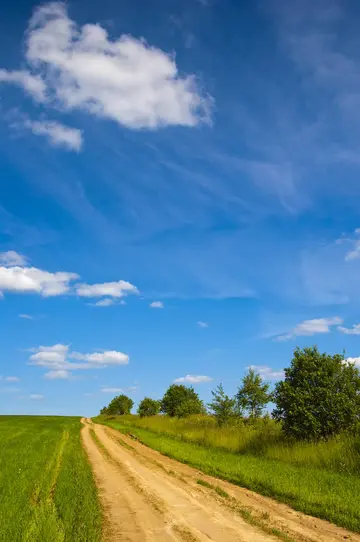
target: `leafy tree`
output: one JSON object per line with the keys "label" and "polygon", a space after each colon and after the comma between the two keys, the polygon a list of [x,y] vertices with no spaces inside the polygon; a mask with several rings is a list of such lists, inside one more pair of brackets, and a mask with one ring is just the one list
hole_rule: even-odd
{"label": "leafy tree", "polygon": [[148,397],[145,397],[140,403],[137,411],[140,417],[143,417],[154,416],[158,414],[160,409],[160,402],[156,400],[152,399]]}
{"label": "leafy tree", "polygon": [[107,407],[104,406],[100,411],[100,415],[106,415],[107,413]]}
{"label": "leafy tree", "polygon": [[236,395],[237,405],[240,412],[244,410],[248,412],[250,418],[259,418],[261,415],[266,405],[271,400],[271,395],[269,392],[269,383],[263,383],[262,377],[251,368],[242,380],[242,385],[238,390]]}
{"label": "leafy tree", "polygon": [[112,415],[121,415],[130,414],[131,409],[132,409],[134,404],[133,400],[126,395],[122,394],[114,398],[109,404],[107,408],[107,414]]}
{"label": "leafy tree", "polygon": [[172,417],[182,417],[194,414],[204,413],[204,406],[198,395],[195,391],[193,387],[189,387],[182,385],[173,384],[167,390],[161,402],[161,411],[166,414]]}
{"label": "leafy tree", "polygon": [[213,401],[208,405],[210,409],[213,413],[217,421],[218,425],[222,426],[231,420],[236,414],[236,405],[237,403],[236,398],[230,398],[224,391],[221,383],[215,390],[211,391],[213,397]]}
{"label": "leafy tree", "polygon": [[321,353],[315,346],[310,348],[295,349],[290,368],[285,369],[285,380],[277,383],[275,388],[274,399],[276,406],[272,416],[282,423],[283,429],[286,434],[300,439],[315,439],[326,438],[345,430],[355,428],[360,422],[360,372],[352,363],[344,362],[344,356],[338,354],[332,355]]}

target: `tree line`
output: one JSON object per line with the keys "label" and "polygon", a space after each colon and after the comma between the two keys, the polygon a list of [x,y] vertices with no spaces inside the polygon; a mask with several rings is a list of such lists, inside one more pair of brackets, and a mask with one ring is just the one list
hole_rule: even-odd
{"label": "tree line", "polygon": [[[285,368],[285,379],[277,382],[271,391],[269,383],[265,382],[255,370],[250,368],[242,380],[236,394],[232,397],[226,394],[221,383],[212,393],[212,401],[206,406],[192,386],[173,384],[169,387],[160,401],[146,396],[139,404],[137,412],[140,417],[153,416],[161,413],[173,417],[185,417],[196,414],[211,414],[215,419],[220,427],[245,417],[251,421],[262,417],[265,409],[270,402],[276,405],[271,414],[274,419],[280,423],[285,434],[298,439],[315,440],[326,438],[347,430],[360,431],[360,372],[354,364],[344,360],[344,355],[320,353],[316,346],[302,349],[296,348],[289,368]],[[121,415],[130,414],[134,404],[131,398],[121,394],[100,411],[101,415]]]}

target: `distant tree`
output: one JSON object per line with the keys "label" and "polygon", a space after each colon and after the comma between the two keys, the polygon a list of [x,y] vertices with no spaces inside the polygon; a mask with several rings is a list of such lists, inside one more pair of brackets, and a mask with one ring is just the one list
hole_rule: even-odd
{"label": "distant tree", "polygon": [[161,402],[161,411],[166,414],[173,417],[182,417],[194,414],[199,414],[205,412],[204,406],[198,395],[193,388],[182,385],[173,384],[167,390]]}
{"label": "distant tree", "polygon": [[230,398],[224,391],[221,383],[216,389],[211,391],[213,397],[213,401],[208,405],[210,409],[214,415],[217,421],[218,425],[222,426],[227,423],[236,416],[236,405],[237,403],[236,398]]}
{"label": "distant tree", "polygon": [[106,415],[107,413],[107,407],[104,406],[100,411],[100,415]]}
{"label": "distant tree", "polygon": [[245,410],[251,418],[256,418],[260,417],[265,407],[271,398],[271,394],[269,392],[269,383],[264,383],[261,377],[254,369],[250,368],[248,372],[242,380],[242,385],[238,390],[236,395],[237,405],[240,412]]}
{"label": "distant tree", "polygon": [[122,394],[114,398],[109,404],[107,408],[107,414],[112,415],[121,415],[130,414],[131,409],[132,409],[134,404],[133,400],[126,395]]}
{"label": "distant tree", "polygon": [[283,430],[287,435],[302,439],[315,440],[329,437],[342,431],[355,428],[360,425],[360,373],[353,363],[344,362],[344,356],[339,354],[332,355],[321,353],[315,346],[310,348],[295,349],[290,368],[285,369],[285,380],[276,384],[274,395],[276,406],[272,416],[282,423]]}
{"label": "distant tree", "polygon": [[154,416],[158,414],[160,410],[160,401],[155,400],[148,397],[145,397],[140,403],[137,411],[140,417],[143,417]]}

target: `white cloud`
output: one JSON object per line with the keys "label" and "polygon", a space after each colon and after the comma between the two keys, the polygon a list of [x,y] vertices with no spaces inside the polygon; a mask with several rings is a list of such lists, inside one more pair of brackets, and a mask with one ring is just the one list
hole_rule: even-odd
{"label": "white cloud", "polygon": [[42,400],[44,399],[44,395],[38,394],[32,394],[28,397],[32,400]]}
{"label": "white cloud", "polygon": [[20,378],[15,376],[7,376],[6,378],[5,376],[5,381],[10,382],[19,382],[20,380]]}
{"label": "white cloud", "polygon": [[61,369],[57,369],[59,370],[52,370],[44,374],[44,378],[47,379],[51,380],[62,379],[69,379],[71,375],[70,374],[68,371]]}
{"label": "white cloud", "polygon": [[[51,346],[39,346],[30,350],[33,352],[29,359],[29,364],[47,369],[49,371],[44,374],[44,378],[49,379],[66,379],[71,378],[71,372],[79,370],[90,370],[103,369],[109,366],[125,365],[129,363],[129,356],[121,352],[115,351],[108,351],[89,353],[72,352],[68,345],[58,344]],[[80,361],[78,362],[68,361],[72,359]]]}
{"label": "white cloud", "polygon": [[205,322],[201,321],[197,321],[197,325],[202,328],[205,328],[209,327],[209,324]]}
{"label": "white cloud", "polygon": [[348,328],[341,326],[338,327],[338,330],[343,333],[345,334],[352,335],[360,335],[360,324],[355,324],[351,327],[353,328]]}
{"label": "white cloud", "polygon": [[360,258],[360,240],[359,235],[360,237],[360,228],[357,228],[354,233],[356,237],[355,239],[347,239],[347,241],[351,242],[353,246],[351,250],[346,253],[345,257],[345,261],[352,261]]}
{"label": "white cloud", "polygon": [[211,377],[202,375],[186,375],[186,376],[178,378],[173,381],[176,383],[190,383],[194,384],[201,383],[209,382],[213,380]]}
{"label": "white cloud", "polygon": [[69,353],[69,357],[73,359],[82,360],[95,365],[123,365],[129,363],[129,356],[121,352],[115,351],[106,351],[102,352],[97,352],[88,354],[84,354],[76,352]]}
{"label": "white cloud", "polygon": [[90,285],[86,284],[76,284],[75,289],[77,294],[82,297],[97,297],[108,296],[118,298],[131,294],[138,294],[138,289],[133,285],[129,282],[120,280],[116,282],[111,282],[94,284]]}
{"label": "white cloud", "polygon": [[148,305],[152,308],[163,309],[164,307],[164,303],[160,301],[154,301]]}
{"label": "white cloud", "polygon": [[110,387],[108,388],[106,387],[101,389],[101,392],[106,393],[122,393],[123,391],[123,389],[121,388]]}
{"label": "white cloud", "polygon": [[31,320],[35,319],[33,317],[33,316],[26,314],[19,314],[19,316],[18,314],[19,318]]}
{"label": "white cloud", "polygon": [[356,367],[360,368],[360,357],[350,357],[345,360],[346,361],[352,363],[354,363]]}
{"label": "white cloud", "polygon": [[82,147],[83,141],[81,130],[63,125],[63,124],[53,121],[33,121],[27,120],[24,124],[25,127],[31,130],[34,135],[44,136],[48,138],[50,142],[53,146],[61,146],[74,151],[80,151]]}
{"label": "white cloud", "polygon": [[41,76],[39,75],[33,75],[26,70],[20,71],[9,71],[0,69],[0,83],[11,83],[20,86],[28,93],[37,101],[44,102],[46,101],[46,85]]}
{"label": "white cloud", "polygon": [[321,318],[317,319],[307,320],[295,326],[289,333],[276,337],[276,341],[282,341],[291,339],[297,336],[310,336],[315,334],[328,333],[331,331],[331,326],[339,325],[343,323],[343,319],[336,317],[329,318]]}
{"label": "white cloud", "polygon": [[106,298],[93,303],[91,303],[91,305],[101,307],[106,307],[115,304],[115,300],[111,298]]}
{"label": "white cloud", "polygon": [[6,267],[21,266],[25,266],[27,263],[27,259],[22,255],[14,251],[9,251],[1,253],[0,254],[0,264]]}
{"label": "white cloud", "polygon": [[41,270],[34,267],[26,267],[14,266],[12,267],[0,267],[0,292],[8,291],[22,293],[37,293],[45,297],[61,295],[67,293],[70,289],[69,282],[78,278],[78,274],[65,272],[57,272],[53,273]]}
{"label": "white cloud", "polygon": [[58,2],[51,2],[36,9],[30,21],[26,37],[26,58],[30,71],[1,72],[3,81],[20,85],[38,101],[68,110],[79,109],[99,117],[109,118],[127,127],[135,129],[145,128],[154,129],[161,126],[172,125],[194,126],[200,122],[209,120],[211,100],[201,94],[192,75],[181,76],[175,62],[175,57],[147,44],[144,39],[136,39],[129,35],[123,35],[116,40],[109,39],[107,31],[98,24],[87,24],[79,28],[68,16],[66,5]]}
{"label": "white cloud", "polygon": [[248,368],[255,370],[264,380],[283,379],[285,375],[285,374],[283,370],[278,371],[271,368],[267,366],[262,366],[252,365]]}
{"label": "white cloud", "polygon": [[32,365],[44,366],[45,367],[59,366],[66,363],[66,359],[68,354],[69,346],[60,344],[58,344],[51,346],[40,346],[35,349],[36,353],[32,354],[30,357],[30,361]]}

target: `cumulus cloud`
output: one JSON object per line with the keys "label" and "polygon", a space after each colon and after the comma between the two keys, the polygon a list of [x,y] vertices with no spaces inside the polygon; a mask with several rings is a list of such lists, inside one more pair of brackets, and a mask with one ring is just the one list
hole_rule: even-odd
{"label": "cumulus cloud", "polygon": [[206,328],[210,325],[209,324],[203,321],[199,321],[198,320],[197,325],[202,328]]}
{"label": "cumulus cloud", "polygon": [[360,324],[355,324],[350,328],[345,328],[347,327],[339,326],[338,329],[339,331],[345,334],[352,335],[360,335]]}
{"label": "cumulus cloud", "polygon": [[82,297],[98,297],[107,296],[116,298],[120,298],[130,294],[139,294],[138,288],[129,282],[122,280],[120,280],[116,282],[99,283],[90,285],[88,284],[79,284],[75,285],[75,290],[77,294]]}
{"label": "cumulus cloud", "polygon": [[105,29],[98,24],[87,24],[81,27],[68,17],[66,4],[53,1],[37,8],[30,21],[26,36],[26,47],[25,54],[29,69],[10,72],[2,70],[2,81],[20,85],[37,101],[67,110],[81,109],[92,115],[113,120],[120,124],[133,129],[147,128],[152,129],[168,125],[194,126],[200,122],[209,121],[211,100],[201,93],[193,75],[180,75],[173,54],[167,54],[161,50],[146,43],[144,39],[137,39],[129,35],[123,35],[114,40],[110,39]]}
{"label": "cumulus cloud", "polygon": [[0,293],[7,291],[22,293],[37,293],[45,297],[61,295],[68,292],[70,288],[69,282],[78,278],[78,275],[74,273],[62,272],[51,273],[34,267],[25,267],[26,263],[26,259],[19,254],[13,251],[0,253],[0,263],[4,264],[0,268]]}
{"label": "cumulus cloud", "polygon": [[[138,288],[129,282],[122,280],[115,282],[100,283],[91,285],[83,283],[71,284],[74,280],[79,279],[79,274],[68,272],[50,272],[33,267],[27,266],[27,261],[25,257],[13,251],[0,253],[0,296],[6,291],[21,293],[36,293],[45,297],[62,295],[68,293],[75,293],[81,297],[107,297],[97,302],[95,306],[107,306],[116,302],[112,298],[118,299],[131,294],[138,294]],[[30,315],[22,314],[18,317],[31,319]],[[122,299],[119,304],[125,303]]]}
{"label": "cumulus cloud", "polygon": [[186,375],[186,376],[178,378],[173,381],[176,383],[189,383],[193,384],[209,382],[213,380],[211,377],[202,375]]}
{"label": "cumulus cloud", "polygon": [[25,128],[31,130],[34,135],[45,136],[53,146],[60,146],[72,151],[80,151],[82,147],[83,141],[81,130],[67,126],[55,121],[36,121],[26,120],[24,123]]}
{"label": "cumulus cloud", "polygon": [[32,394],[28,397],[32,400],[43,400],[45,398],[44,395],[38,394]]}
{"label": "cumulus cloud", "polygon": [[273,370],[271,367],[265,366],[252,365],[248,368],[252,369],[258,373],[263,379],[268,380],[272,380],[283,379],[285,375],[284,371],[282,370]]}
{"label": "cumulus cloud", "polygon": [[330,332],[332,326],[338,325],[343,323],[343,319],[338,317],[333,317],[329,318],[321,318],[317,319],[307,320],[295,326],[289,333],[282,335],[278,336],[275,340],[280,341],[288,340],[293,338],[297,336],[310,336],[315,334],[328,333]]}
{"label": "cumulus cloud", "polygon": [[0,253],[0,264],[4,266],[4,267],[21,266],[25,266],[27,263],[27,259],[22,255],[16,252],[11,250],[6,252]]}
{"label": "cumulus cloud", "polygon": [[164,303],[160,301],[154,301],[149,305],[151,308],[162,309],[164,308]]}
{"label": "cumulus cloud", "polygon": [[60,344],[56,344],[51,346],[41,346],[31,349],[32,353],[29,359],[29,364],[48,369],[43,378],[52,379],[66,379],[71,377],[71,371],[84,370],[92,370],[105,368],[111,366],[125,365],[129,363],[129,355],[116,351],[108,351],[88,353],[81,353],[74,351],[70,351],[69,345]]}

